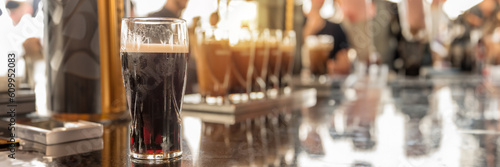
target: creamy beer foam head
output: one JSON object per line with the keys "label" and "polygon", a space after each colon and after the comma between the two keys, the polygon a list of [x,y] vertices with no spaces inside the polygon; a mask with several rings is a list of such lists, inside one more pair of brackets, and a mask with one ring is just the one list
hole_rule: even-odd
{"label": "creamy beer foam head", "polygon": [[231,46],[231,49],[234,50],[243,51],[252,49],[251,48],[250,44],[251,46],[251,44],[238,43],[238,44]]}
{"label": "creamy beer foam head", "polygon": [[177,45],[157,44],[128,44],[121,47],[121,52],[134,52],[153,53],[187,53],[190,51],[189,50],[188,46],[184,45]]}
{"label": "creamy beer foam head", "polygon": [[293,52],[295,50],[295,46],[293,45],[289,45],[283,44],[285,45],[281,45],[281,48],[282,52]]}

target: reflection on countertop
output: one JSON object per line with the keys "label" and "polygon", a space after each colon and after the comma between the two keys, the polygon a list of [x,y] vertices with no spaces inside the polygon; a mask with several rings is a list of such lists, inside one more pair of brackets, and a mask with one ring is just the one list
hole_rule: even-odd
{"label": "reflection on countertop", "polygon": [[[498,154],[500,150],[497,146],[500,140],[499,123],[499,100],[497,86],[481,78],[473,76],[458,76],[446,78],[414,79],[395,79],[383,86],[373,86],[361,83],[348,87],[332,88],[330,97],[319,97],[314,107],[294,109],[285,105],[274,109],[265,115],[245,119],[237,118],[235,123],[223,123],[212,120],[204,120],[192,114],[183,117],[183,157],[172,161],[149,161],[131,160],[128,155],[128,122],[114,123],[105,126],[102,149],[98,151],[84,152],[95,146],[84,143],[70,147],[83,153],[54,158],[47,157],[41,150],[36,151],[23,148],[17,150],[15,160],[8,158],[8,152],[0,152],[0,166],[32,166],[45,164],[49,166],[208,166],[468,166],[498,166],[500,162]],[[228,115],[220,118],[227,119]]]}

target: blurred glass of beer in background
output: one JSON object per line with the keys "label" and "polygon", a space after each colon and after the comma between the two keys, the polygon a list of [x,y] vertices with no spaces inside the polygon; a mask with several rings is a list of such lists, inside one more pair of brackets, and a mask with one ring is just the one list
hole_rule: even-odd
{"label": "blurred glass of beer in background", "polygon": [[309,67],[309,69],[313,77],[316,79],[327,74],[327,62],[330,53],[333,48],[333,44],[334,40],[332,36],[328,35],[319,35],[317,36],[308,36],[306,39],[305,48],[306,52],[305,56],[306,56],[303,62],[305,67]]}
{"label": "blurred glass of beer in background", "polygon": [[296,42],[296,36],[295,31],[291,30],[283,33],[283,37],[281,43],[280,42],[281,54],[281,64],[279,74],[279,84],[280,90],[283,94],[287,94],[291,93],[291,88],[292,72],[295,52]]}
{"label": "blurred glass of beer in background", "polygon": [[231,81],[229,89],[229,97],[231,101],[236,103],[248,101],[250,92],[251,92],[252,77],[254,70],[253,66],[254,62],[254,45],[251,31],[247,28],[242,28],[244,29],[236,30],[231,32],[231,39],[230,44],[231,42]]}
{"label": "blurred glass of beer in background", "polygon": [[198,50],[196,56],[196,60],[200,94],[205,102],[209,104],[222,104],[228,100],[227,98],[228,88],[231,81],[231,50],[228,37],[228,31],[219,29],[207,29],[205,30],[201,30],[197,32],[197,40]]}
{"label": "blurred glass of beer in background", "polygon": [[267,73],[268,68],[269,56],[269,46],[266,41],[270,33],[268,29],[261,31],[253,31],[254,43],[255,46],[254,51],[255,55],[254,60],[254,71],[252,79],[252,86],[250,99],[261,99],[265,97],[266,86],[266,82],[265,82],[268,72]]}
{"label": "blurred glass of beer in background", "polygon": [[266,44],[269,48],[268,51],[269,56],[268,69],[267,68],[268,73],[266,78],[267,90],[267,95],[272,98],[277,96],[278,92],[279,84],[279,76],[281,61],[281,47],[280,43],[282,39],[282,31],[278,29],[271,29],[273,30],[269,30],[269,36],[267,36]]}

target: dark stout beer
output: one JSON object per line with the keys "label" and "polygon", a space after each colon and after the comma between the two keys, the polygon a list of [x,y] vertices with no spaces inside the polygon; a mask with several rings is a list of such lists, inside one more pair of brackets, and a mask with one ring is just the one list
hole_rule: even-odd
{"label": "dark stout beer", "polygon": [[123,77],[126,91],[126,96],[128,107],[131,112],[132,120],[130,130],[130,146],[132,153],[147,155],[166,157],[170,158],[171,154],[176,154],[181,152],[181,119],[180,115],[185,85],[186,71],[188,59],[188,51],[187,46],[178,46],[153,44],[144,45],[122,48],[121,56]]}

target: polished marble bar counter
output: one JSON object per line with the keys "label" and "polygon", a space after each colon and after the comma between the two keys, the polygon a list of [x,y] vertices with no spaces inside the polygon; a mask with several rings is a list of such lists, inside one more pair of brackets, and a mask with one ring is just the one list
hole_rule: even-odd
{"label": "polished marble bar counter", "polygon": [[220,115],[221,120],[230,117],[238,117],[234,123],[225,123],[216,119],[216,115],[207,121],[193,113],[183,116],[183,157],[169,161],[144,161],[131,159],[128,154],[128,121],[112,122],[104,126],[104,135],[97,143],[102,142],[100,146],[94,141],[84,142],[59,148],[65,152],[55,156],[47,155],[48,148],[37,146],[38,148],[18,148],[15,160],[8,158],[8,151],[0,152],[0,166],[158,166],[323,166],[374,166],[378,167],[423,166],[462,166],[466,167],[477,166],[500,166],[500,149],[497,145],[500,141],[500,133],[498,123],[499,115],[499,97],[498,86],[479,76],[460,75],[456,76],[413,79],[395,78],[383,84],[372,84],[369,79],[361,80],[350,86],[332,86],[329,91],[330,96],[319,96],[315,106],[293,108],[288,105],[279,106],[259,116],[254,115],[245,120],[245,115]]}

